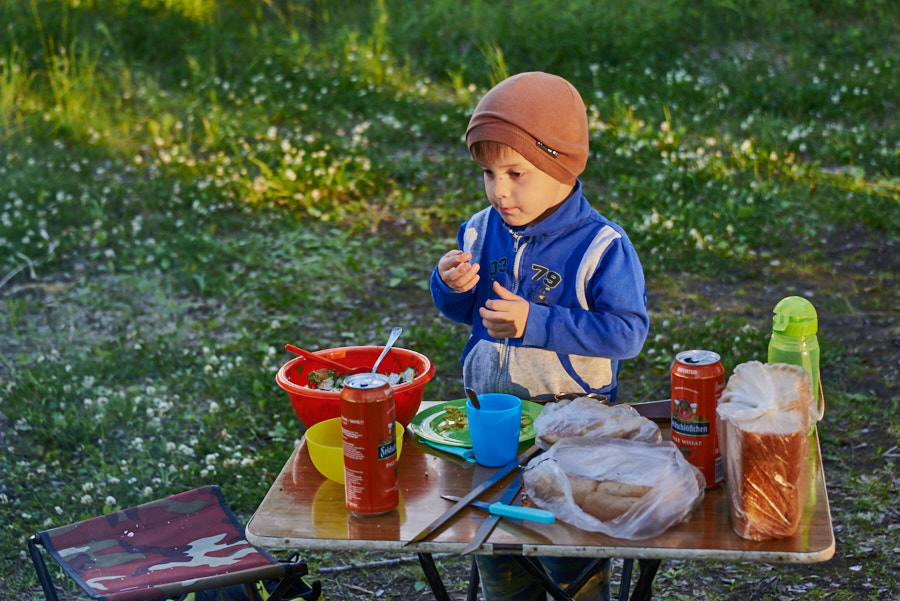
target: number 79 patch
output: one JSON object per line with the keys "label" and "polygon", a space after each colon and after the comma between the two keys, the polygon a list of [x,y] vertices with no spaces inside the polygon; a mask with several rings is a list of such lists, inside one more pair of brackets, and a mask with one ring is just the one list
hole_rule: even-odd
{"label": "number 79 patch", "polygon": [[531,280],[536,281],[541,280],[541,288],[535,291],[533,298],[534,302],[545,305],[547,304],[546,294],[552,289],[556,287],[560,284],[562,279],[560,274],[546,267],[536,264],[532,264],[532,268],[534,272]]}

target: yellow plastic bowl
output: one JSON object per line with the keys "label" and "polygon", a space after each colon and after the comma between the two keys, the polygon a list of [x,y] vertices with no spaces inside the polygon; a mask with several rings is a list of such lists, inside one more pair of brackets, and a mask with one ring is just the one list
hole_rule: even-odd
{"label": "yellow plastic bowl", "polygon": [[[341,417],[320,421],[306,430],[306,445],[313,464],[325,478],[344,485],[344,472],[342,440]],[[396,424],[397,454],[399,459],[402,446],[404,427],[398,420]]]}

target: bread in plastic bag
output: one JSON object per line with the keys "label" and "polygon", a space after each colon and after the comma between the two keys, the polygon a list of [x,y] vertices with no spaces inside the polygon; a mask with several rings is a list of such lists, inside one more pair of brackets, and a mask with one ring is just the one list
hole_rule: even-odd
{"label": "bread in plastic bag", "polygon": [[587,436],[598,438],[625,438],[649,442],[660,442],[662,438],[659,428],[654,422],[642,416],[632,406],[625,404],[608,405],[590,397],[580,397],[546,404],[534,424],[536,436],[535,444],[545,450],[564,437]]}
{"label": "bread in plastic bag", "polygon": [[791,536],[796,532],[800,522],[808,481],[808,407],[812,395],[809,379],[801,367],[787,364],[768,364],[752,361],[736,366],[718,402],[717,413],[719,420],[718,434],[721,453],[725,459],[726,489],[733,529],[739,536],[753,540],[761,540]]}
{"label": "bread in plastic bag", "polygon": [[[643,442],[633,440],[582,436],[561,439],[546,452],[531,460],[522,475],[526,492],[535,505],[553,512],[558,519],[582,529],[622,539],[643,539],[659,535],[673,525],[685,521],[699,504],[704,495],[705,481],[700,471],[690,464],[672,442]],[[610,510],[612,514],[623,511],[617,515],[603,516],[603,510]]]}

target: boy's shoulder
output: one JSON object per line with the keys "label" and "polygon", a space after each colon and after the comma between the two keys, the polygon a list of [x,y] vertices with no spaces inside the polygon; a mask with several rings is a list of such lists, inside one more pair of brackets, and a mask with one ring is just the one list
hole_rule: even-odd
{"label": "boy's shoulder", "polygon": [[492,207],[488,206],[480,210],[472,215],[465,221],[463,225],[466,226],[480,224],[486,224],[490,218],[493,211]]}
{"label": "boy's shoulder", "polygon": [[474,257],[479,255],[483,246],[491,216],[492,210],[490,206],[474,214],[461,225],[459,235],[461,242],[461,251],[472,253]]}
{"label": "boy's shoulder", "polygon": [[623,236],[627,238],[627,235],[625,230],[620,224],[605,216],[596,209],[593,209],[594,215],[592,218],[600,227],[609,227],[613,229]]}
{"label": "boy's shoulder", "polygon": [[549,233],[564,236],[575,235],[581,237],[592,237],[606,228],[612,229],[620,236],[627,238],[624,229],[617,223],[605,216],[583,195],[579,194],[577,197],[571,198],[558,214],[553,216],[546,224],[540,233]]}
{"label": "boy's shoulder", "polygon": [[582,218],[587,221],[592,222],[600,229],[604,227],[609,227],[616,231],[621,237],[627,240],[629,237],[624,227],[612,219],[601,213],[599,209],[582,196],[583,202],[583,209],[581,213]]}

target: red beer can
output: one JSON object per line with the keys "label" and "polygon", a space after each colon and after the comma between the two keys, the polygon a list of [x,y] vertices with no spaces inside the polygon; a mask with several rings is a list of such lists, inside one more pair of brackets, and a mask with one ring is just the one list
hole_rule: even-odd
{"label": "red beer can", "polygon": [[345,482],[345,499],[347,507],[354,515],[369,516],[386,513],[396,508],[399,502],[399,487],[397,473],[397,454],[394,395],[385,375],[374,373],[363,373],[346,377],[341,393],[341,416]]}
{"label": "red beer can", "polygon": [[716,486],[724,480],[724,469],[717,438],[716,425],[716,406],[725,384],[725,373],[718,353],[706,350],[688,350],[677,354],[671,370],[671,440],[683,454],[689,463],[698,468],[706,479],[707,487]]}

